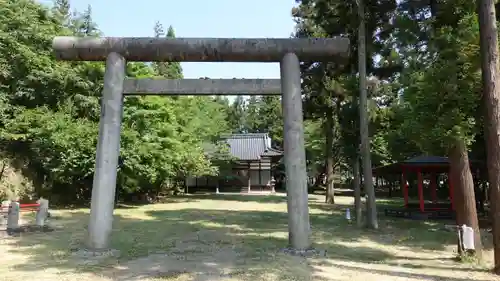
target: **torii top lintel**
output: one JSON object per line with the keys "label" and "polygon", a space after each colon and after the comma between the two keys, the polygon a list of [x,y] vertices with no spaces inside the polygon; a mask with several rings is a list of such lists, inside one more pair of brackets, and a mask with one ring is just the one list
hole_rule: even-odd
{"label": "torii top lintel", "polygon": [[128,61],[169,61],[202,62],[280,62],[286,53],[295,53],[301,61],[336,61],[344,59],[349,56],[349,39],[340,37],[332,38],[184,38],[116,37],[104,37],[100,38],[84,37],[55,37],[53,41],[53,47],[57,59],[72,61],[105,61],[108,54],[114,52],[121,54]]}

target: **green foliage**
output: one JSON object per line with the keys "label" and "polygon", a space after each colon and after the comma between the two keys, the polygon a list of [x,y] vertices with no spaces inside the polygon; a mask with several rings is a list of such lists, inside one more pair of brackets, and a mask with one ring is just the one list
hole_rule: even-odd
{"label": "green foliage", "polygon": [[306,149],[307,167],[309,173],[313,173],[319,171],[323,171],[324,169],[325,161],[324,157],[325,151],[325,141],[323,125],[323,120],[306,120],[304,123],[305,130],[304,130]]}
{"label": "green foliage", "polygon": [[[369,118],[369,130],[372,152],[372,162],[374,166],[387,164],[426,152],[441,155],[445,154],[455,139],[463,139],[470,145],[475,139],[480,128],[478,118],[480,91],[478,32],[474,1],[440,1],[436,2],[379,0],[365,1],[366,11],[368,72]],[[341,154],[337,155],[339,161],[348,166],[359,148],[359,109],[357,104],[358,86],[357,67],[358,14],[355,1],[302,0],[292,12],[296,25],[295,37],[321,37],[342,36],[350,39],[350,58],[344,65],[306,62],[302,63],[303,85],[305,97],[305,116],[313,123],[324,122],[326,113],[333,111],[336,115],[336,123],[332,129],[335,133],[332,150],[335,151],[337,142],[341,144]],[[309,127],[308,136],[324,137],[322,126]],[[309,145],[317,152],[307,154],[321,158],[318,143]],[[318,130],[314,135],[310,130]]]}
{"label": "green foliage", "polygon": [[[438,1],[432,4],[420,1],[368,0],[366,4],[368,74],[369,78],[369,129],[374,167],[426,152],[444,155],[455,139],[464,140],[469,146],[482,135],[479,116],[480,83],[478,33],[474,1]],[[92,7],[73,13],[68,0],[54,0],[52,7],[46,7],[33,0],[0,0],[0,152],[22,164],[18,165],[32,181],[36,192],[60,197],[69,202],[88,202],[92,183],[104,64],[99,62],[55,62],[51,47],[52,38],[57,35],[98,36],[103,35],[92,18]],[[273,146],[283,148],[283,116],[279,96],[252,97],[246,100],[240,96],[232,104],[223,97],[126,97],[125,102],[121,144],[121,164],[118,168],[118,197],[123,198],[135,193],[157,193],[174,188],[175,182],[186,176],[225,174],[231,161],[225,146],[219,140],[221,135],[228,133],[268,132],[274,141]],[[306,149],[309,170],[322,172],[326,158],[325,138],[330,129],[333,133],[331,152],[337,164],[347,168],[357,152],[359,141],[357,36],[358,20],[355,1],[302,0],[292,13],[296,24],[295,37],[320,37],[343,36],[351,39],[350,57],[346,64],[306,62],[302,63]],[[162,62],[150,63],[127,63],[127,77],[153,77],[182,78],[182,69],[179,63]],[[158,21],[154,28],[154,36],[173,38],[176,34],[171,26],[166,31]],[[335,115],[329,129],[325,124],[329,113]]]}
{"label": "green foliage", "polygon": [[481,78],[479,56],[479,33],[477,17],[474,13],[466,14],[455,26],[444,26],[437,28],[428,41],[428,52],[432,54],[427,62],[430,66],[425,69],[417,68],[410,68],[403,78],[405,108],[403,129],[412,139],[417,140],[422,149],[429,152],[447,153],[456,140],[464,140],[467,145],[471,145],[479,128],[475,118],[480,103],[481,93]]}
{"label": "green foliage", "polygon": [[[67,0],[57,0],[52,7],[48,8],[32,0],[0,0],[0,63],[0,137],[1,149],[22,164],[22,170],[34,183],[36,193],[64,203],[87,202],[90,198],[100,111],[100,97],[105,64],[94,62],[59,62],[54,60],[51,48],[51,39],[57,35],[94,36],[102,35],[92,17],[92,10],[90,6],[82,13],[70,13],[71,8]],[[217,144],[218,136],[229,131],[227,111],[221,102],[208,97],[167,98],[163,97],[126,97],[123,117],[120,164],[118,168],[118,196],[123,199],[134,193],[156,194],[174,188],[173,184],[187,175],[216,175],[231,160],[227,158],[227,151],[217,145],[217,154],[208,155],[205,150],[204,143]],[[127,73],[128,77],[153,77],[182,78],[182,70],[179,63],[160,63],[151,65],[143,63],[127,63]],[[165,36],[174,37],[174,31],[171,26]]]}
{"label": "green foliage", "polygon": [[272,145],[274,147],[283,148],[283,117],[281,104],[281,100],[279,96],[253,96],[246,100],[242,96],[238,96],[232,104],[228,108],[228,122],[231,129],[234,133],[268,133],[273,142]]}
{"label": "green foliage", "polygon": [[[160,76],[172,79],[179,79],[183,78],[182,72],[182,68],[179,62],[154,62],[153,67],[155,71],[157,76]],[[171,38],[175,38],[175,32],[172,26],[169,26],[168,30],[166,34],[165,33],[163,26],[160,22],[156,21],[154,28],[154,36],[158,38],[161,37]]]}
{"label": "green foliage", "polygon": [[247,131],[246,124],[245,125],[246,113],[245,101],[243,96],[237,96],[234,101],[227,110],[228,112],[228,116],[227,120],[231,129],[233,133],[243,133]]}
{"label": "green foliage", "polygon": [[[295,37],[323,37],[342,36],[350,39],[350,59],[343,65],[332,63],[302,63],[303,85],[305,97],[305,117],[315,122],[325,122],[327,112],[334,112],[335,121],[331,129],[334,133],[331,150],[335,162],[339,163],[344,169],[348,169],[358,152],[359,146],[359,111],[357,99],[359,92],[357,71],[358,65],[357,58],[358,24],[357,5],[355,1],[302,0],[292,13],[296,22]],[[370,98],[369,105],[369,129],[372,151],[372,162],[374,166],[386,164],[392,161],[392,152],[389,148],[388,138],[392,128],[392,114],[397,90],[393,86],[392,76],[399,70],[398,59],[394,52],[389,52],[390,28],[390,19],[397,6],[394,0],[375,0],[365,2],[366,8],[367,38],[367,66],[368,74],[374,76],[369,83],[368,94]],[[324,126],[318,126],[316,136],[326,138]],[[320,163],[326,155],[324,147],[323,154],[311,153],[307,155],[317,155],[318,159],[313,162]],[[375,61],[377,55],[379,60]]]}

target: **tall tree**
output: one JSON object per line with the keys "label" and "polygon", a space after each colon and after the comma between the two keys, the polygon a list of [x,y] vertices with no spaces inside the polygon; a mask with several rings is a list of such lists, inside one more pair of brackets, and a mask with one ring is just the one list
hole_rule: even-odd
{"label": "tall tree", "polygon": [[245,101],[243,96],[237,96],[233,103],[231,105],[229,109],[228,116],[228,122],[231,129],[233,133],[242,133],[246,132],[245,128],[246,112]]}
{"label": "tall tree", "polygon": [[251,133],[268,133],[273,141],[272,145],[275,147],[282,147],[283,135],[283,120],[280,97],[274,96],[252,96],[245,102],[244,113],[244,131]]}
{"label": "tall tree", "polygon": [[92,6],[88,5],[85,11],[82,13],[75,12],[75,14],[72,18],[72,22],[73,28],[77,36],[97,36],[101,33],[97,25],[93,20],[92,10]]}
{"label": "tall tree", "polygon": [[315,185],[320,186],[323,184],[322,181],[325,170],[325,158],[324,156],[325,152],[324,121],[320,119],[305,119],[304,122],[304,132],[305,138],[306,154],[308,174],[313,175],[317,178]]}
{"label": "tall tree", "polygon": [[466,224],[475,230],[475,245],[477,257],[481,257],[482,244],[480,237],[475,199],[474,188],[468,155],[468,151],[478,131],[478,127],[475,116],[478,109],[480,87],[479,68],[478,25],[474,11],[474,3],[468,2],[459,7],[463,14],[456,23],[450,23],[446,25],[432,26],[427,39],[427,56],[418,58],[421,54],[414,53],[408,57],[412,61],[416,61],[403,73],[403,93],[406,115],[404,119],[406,134],[416,141],[423,151],[435,154],[447,154],[450,159],[450,179],[454,187],[454,205],[456,209],[458,225]]}
{"label": "tall tree", "polygon": [[[179,62],[154,62],[153,65],[157,76],[160,76],[171,79],[182,79],[183,77],[182,72],[182,68]],[[166,35],[163,26],[159,21],[156,21],[154,28],[154,35],[156,38],[160,38],[164,37],[169,38],[175,38],[175,32],[172,26],[169,26]]]}
{"label": "tall tree", "polygon": [[[350,56],[347,65],[317,63],[311,64],[303,62],[303,86],[306,99],[306,116],[314,114],[321,118],[325,117],[326,111],[334,111],[339,100],[341,111],[350,106],[352,99],[345,96],[352,96],[351,91],[359,92],[359,86],[353,88],[350,84],[356,77],[359,65],[357,56]],[[292,10],[296,23],[296,37],[319,37],[342,36],[350,39],[350,53],[356,53],[358,48],[358,33],[359,27],[357,6],[355,2],[318,0],[301,0],[299,6]],[[386,29],[390,28],[390,22],[396,3],[392,0],[374,0],[367,3],[366,20],[368,29],[366,33],[367,41],[373,42],[367,50],[366,61],[367,72],[377,76],[381,79],[387,79],[400,68],[389,63],[375,63],[375,56],[381,57],[383,61],[387,56],[383,47],[385,42],[391,35]],[[341,154],[335,156],[335,162],[344,167],[352,167],[356,149],[343,149]],[[338,115],[336,119],[344,119],[341,124],[351,124],[351,121]],[[374,151],[386,151],[386,148]],[[368,134],[373,135],[375,130]],[[350,145],[354,143],[345,141]],[[386,143],[378,142],[377,145]],[[355,119],[359,119],[355,113]],[[340,130],[341,133],[347,130]]]}
{"label": "tall tree", "polygon": [[493,223],[494,263],[494,272],[500,275],[500,130],[500,85],[497,83],[500,78],[499,73],[499,54],[498,33],[496,20],[495,1],[491,0],[478,0],[478,8],[480,41],[483,97],[485,112],[485,129],[487,153],[487,164],[489,176],[489,184],[491,200],[491,219]]}
{"label": "tall tree", "polygon": [[156,21],[154,27],[154,37],[157,38],[161,38],[166,35],[165,34],[165,33],[163,25],[158,21]]}
{"label": "tall tree", "polygon": [[53,4],[52,11],[57,19],[59,19],[60,23],[65,27],[69,27],[70,23],[70,17],[71,17],[69,0],[53,0]]}
{"label": "tall tree", "polygon": [[246,100],[245,105],[245,113],[244,124],[245,130],[249,133],[258,133],[262,132],[260,127],[261,123],[259,118],[261,113],[260,112],[260,106],[259,99],[255,96],[251,96]]}
{"label": "tall tree", "polygon": [[[169,65],[170,73],[166,75],[164,75],[162,76],[175,77],[175,79],[179,79],[183,78],[183,74],[182,76],[183,71],[180,62],[170,62]],[[175,31],[172,25],[170,25],[167,30],[166,37],[167,38],[176,38]]]}
{"label": "tall tree", "polygon": [[326,121],[324,125],[325,135],[325,149],[326,165],[327,185],[325,203],[331,204],[335,204],[335,198],[334,191],[335,193],[334,184],[335,168],[333,151],[334,129],[334,112],[329,109],[326,113]]}
{"label": "tall tree", "polygon": [[368,128],[368,111],[366,75],[366,45],[365,22],[365,15],[364,0],[357,0],[359,21],[358,40],[359,77],[360,90],[359,105],[361,152],[362,156],[363,180],[365,192],[367,193],[367,218],[366,222],[368,227],[375,229],[378,229],[377,211],[376,207],[375,192],[373,182],[371,159],[370,144]]}
{"label": "tall tree", "polygon": [[362,211],[361,189],[359,165],[360,165],[359,157],[355,157],[352,166],[353,164],[353,178],[354,200],[354,206],[356,219],[356,223],[358,227],[362,227],[363,224]]}
{"label": "tall tree", "polygon": [[280,96],[264,96],[259,98],[259,111],[260,127],[262,132],[268,132],[272,140],[272,146],[279,148],[283,148],[283,117]]}

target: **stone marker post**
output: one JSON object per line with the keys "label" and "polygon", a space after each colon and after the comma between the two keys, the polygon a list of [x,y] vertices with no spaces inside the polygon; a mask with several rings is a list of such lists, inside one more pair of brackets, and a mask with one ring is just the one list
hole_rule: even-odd
{"label": "stone marker post", "polygon": [[18,229],[19,228],[20,210],[20,205],[17,201],[12,201],[9,207],[7,222],[7,231],[14,231]]}
{"label": "stone marker post", "polygon": [[45,199],[41,198],[36,202],[39,204],[39,208],[36,214],[36,224],[38,227],[42,227],[45,226],[45,222],[48,215],[49,205],[49,201]]}
{"label": "stone marker post", "polygon": [[6,225],[7,221],[8,214],[8,210],[10,205],[10,201],[2,201],[1,204],[0,225]]}

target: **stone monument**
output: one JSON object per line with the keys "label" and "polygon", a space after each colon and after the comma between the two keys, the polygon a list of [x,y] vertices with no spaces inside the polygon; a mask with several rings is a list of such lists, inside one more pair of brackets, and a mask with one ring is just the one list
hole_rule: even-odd
{"label": "stone monument", "polygon": [[39,204],[39,208],[36,214],[36,226],[40,227],[44,227],[45,226],[45,222],[47,218],[48,214],[49,206],[49,201],[45,199],[41,198],[36,202]]}
{"label": "stone monument", "polygon": [[9,232],[16,231],[19,229],[20,209],[20,205],[17,201],[12,201],[10,204],[8,212],[7,221],[7,231]]}

